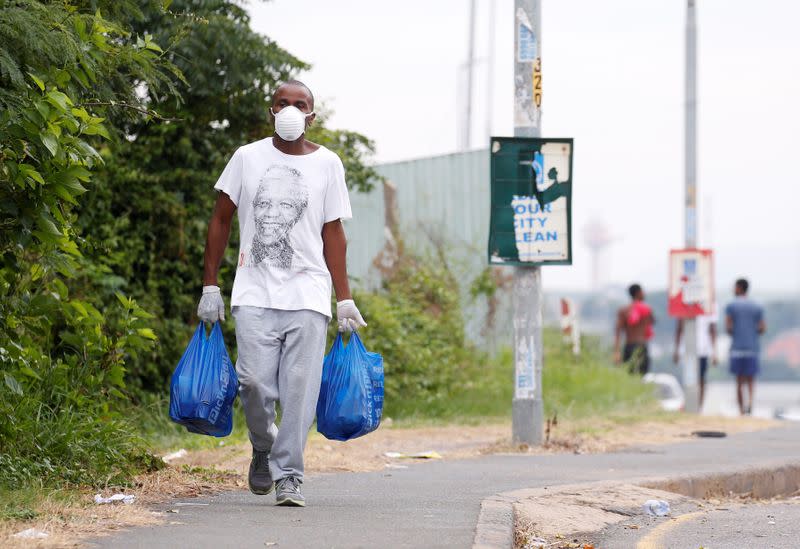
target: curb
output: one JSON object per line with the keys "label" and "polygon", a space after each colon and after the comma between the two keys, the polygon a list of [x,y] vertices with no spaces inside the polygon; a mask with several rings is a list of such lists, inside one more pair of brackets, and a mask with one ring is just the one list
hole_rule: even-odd
{"label": "curb", "polygon": [[507,498],[501,494],[484,499],[481,504],[481,509],[476,527],[476,532],[473,544],[473,549],[492,549],[502,547],[506,548],[514,546],[515,521],[515,515],[513,506],[514,498]]}
{"label": "curb", "polygon": [[787,463],[783,462],[770,466],[763,466],[730,472],[657,479],[653,478],[637,482],[640,486],[672,492],[698,499],[735,494],[751,493],[756,498],[767,498],[794,493],[800,489],[800,463]]}
{"label": "curb", "polygon": [[[737,469],[723,472],[671,477],[649,477],[624,481],[598,481],[577,485],[568,485],[577,491],[584,487],[588,488],[603,483],[613,485],[633,484],[641,487],[666,491],[692,498],[701,499],[718,496],[749,493],[758,498],[767,498],[794,493],[800,490],[800,462],[782,462],[755,468]],[[472,549],[508,549],[514,547],[516,515],[514,504],[527,495],[533,495],[547,489],[547,487],[509,491],[486,498],[481,503],[481,509],[475,531]]]}

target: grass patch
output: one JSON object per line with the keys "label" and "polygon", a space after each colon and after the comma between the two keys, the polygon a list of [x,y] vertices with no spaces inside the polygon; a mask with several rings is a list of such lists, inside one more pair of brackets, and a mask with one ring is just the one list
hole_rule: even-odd
{"label": "grass patch", "polygon": [[543,371],[543,387],[545,414],[550,417],[557,413],[559,419],[577,420],[590,418],[607,419],[624,422],[635,422],[642,418],[661,415],[653,386],[642,382],[640,376],[631,374],[623,367],[616,367],[611,363],[609,355],[594,338],[584,338],[581,356],[574,356],[569,346],[561,343],[559,334],[555,331],[545,331],[545,367]]}
{"label": "grass patch", "polygon": [[[159,471],[132,476],[125,485],[110,485],[101,487],[71,486],[64,488],[54,488],[45,484],[29,485],[14,489],[0,488],[0,547],[13,547],[43,546],[52,547],[72,547],[80,545],[81,540],[115,531],[122,527],[142,526],[155,524],[164,519],[151,512],[151,505],[176,498],[180,499],[211,495],[225,489],[240,489],[244,486],[239,475],[200,467],[180,466],[164,468]],[[99,492],[108,495],[119,492],[134,493],[136,497],[136,505],[97,505],[93,503],[93,495]],[[12,534],[32,527],[47,532],[50,537],[40,542],[14,539]]]}
{"label": "grass patch", "polygon": [[233,417],[234,421],[233,430],[229,437],[220,438],[189,433],[184,426],[173,423],[169,417],[169,395],[143,394],[137,404],[130,406],[127,415],[138,428],[141,437],[145,440],[153,453],[161,454],[183,448],[188,450],[207,449],[229,444],[234,444],[246,441],[249,438],[243,411],[239,400],[235,400]]}
{"label": "grass patch", "polygon": [[[545,330],[545,366],[543,372],[543,391],[546,416],[581,423],[582,430],[591,431],[594,427],[590,419],[598,418],[597,429],[608,429],[609,422],[619,424],[672,417],[660,410],[652,386],[642,382],[640,377],[613,365],[607,352],[592,338],[584,338],[582,355],[574,357],[568,344],[563,344],[557,331]],[[485,356],[460,371],[461,380],[451,388],[446,398],[431,400],[420,400],[411,395],[392,405],[399,426],[415,426],[445,422],[471,424],[510,420],[514,377],[513,352],[505,350],[492,358]]]}
{"label": "grass patch", "polygon": [[[4,441],[0,450],[0,486],[4,489],[32,486],[48,485],[52,488],[61,488],[76,485],[102,486],[111,483],[125,483],[134,473],[157,470],[163,465],[147,452],[143,440],[135,435],[132,424],[116,415],[108,417],[93,417],[92,411],[65,407],[56,412],[39,405],[38,410],[31,410],[29,415],[20,415],[24,420],[19,422],[19,427],[29,429],[24,435]],[[30,408],[38,403],[32,398],[21,403]]]}
{"label": "grass patch", "polygon": [[53,506],[62,506],[66,507],[78,504],[81,498],[82,492],[76,487],[54,489],[50,487],[28,485],[20,488],[0,488],[0,521],[27,522],[36,519],[42,515],[44,507]]}

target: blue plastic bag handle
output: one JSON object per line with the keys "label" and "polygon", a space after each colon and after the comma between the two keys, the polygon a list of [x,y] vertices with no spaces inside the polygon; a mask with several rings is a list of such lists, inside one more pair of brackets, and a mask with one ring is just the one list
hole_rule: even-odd
{"label": "blue plastic bag handle", "polygon": [[337,332],[337,335],[332,347],[332,351],[333,349],[340,350],[344,348],[347,345],[350,345],[354,340],[357,346],[366,351],[362,341],[358,335],[356,330],[352,330],[354,331],[349,332],[349,336],[347,344],[345,345],[344,341],[342,336],[343,332]]}
{"label": "blue plastic bag handle", "polygon": [[207,343],[213,339],[222,338],[221,326],[219,321],[215,321],[212,326],[210,333],[206,336],[205,322],[201,320],[198,325],[196,332],[200,332],[202,342]]}

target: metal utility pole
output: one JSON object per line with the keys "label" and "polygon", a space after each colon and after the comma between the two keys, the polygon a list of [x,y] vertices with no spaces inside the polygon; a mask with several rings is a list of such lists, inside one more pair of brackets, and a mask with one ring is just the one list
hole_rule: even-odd
{"label": "metal utility pole", "polygon": [[476,0],[471,0],[470,5],[470,11],[468,41],[467,76],[466,91],[465,125],[463,129],[462,145],[460,149],[467,150],[471,147],[471,142],[472,115],[473,93],[473,78],[475,62],[474,50],[475,46],[475,30],[476,8]]}
{"label": "metal utility pole", "polygon": [[[543,438],[543,406],[541,380],[543,363],[542,300],[541,268],[537,266],[521,266],[514,269],[513,295],[514,303],[513,320],[514,334],[515,394],[512,404],[512,438],[514,442],[539,445]],[[541,79],[541,0],[514,0],[515,66],[514,137],[539,137],[541,133],[540,125]],[[530,370],[533,365],[534,381],[533,391],[520,392],[520,377]]]}
{"label": "metal utility pole", "polygon": [[[697,56],[696,49],[697,35],[695,5],[695,0],[687,0],[686,40],[685,115],[685,197],[684,227],[685,249],[697,248],[697,147],[696,143],[697,125],[696,115],[697,111]],[[684,333],[685,351],[683,365],[683,382],[686,400],[686,411],[694,413],[699,412],[698,372],[696,320],[692,318],[685,320]]]}
{"label": "metal utility pole", "polygon": [[489,3],[488,32],[487,72],[487,109],[486,118],[485,137],[489,138],[492,134],[493,114],[494,70],[495,42],[495,2],[492,0]]}

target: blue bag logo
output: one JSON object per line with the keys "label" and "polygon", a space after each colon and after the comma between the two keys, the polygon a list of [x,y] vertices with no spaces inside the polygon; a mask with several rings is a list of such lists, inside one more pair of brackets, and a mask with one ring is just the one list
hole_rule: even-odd
{"label": "blue bag logo", "polygon": [[210,335],[206,339],[204,324],[200,323],[176,368],[172,376],[170,386],[170,420],[185,426],[190,432],[218,437],[227,436],[232,431],[233,423],[232,407],[238,391],[238,378],[225,348],[221,330],[219,323],[215,323]]}

